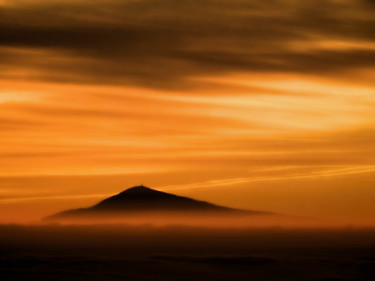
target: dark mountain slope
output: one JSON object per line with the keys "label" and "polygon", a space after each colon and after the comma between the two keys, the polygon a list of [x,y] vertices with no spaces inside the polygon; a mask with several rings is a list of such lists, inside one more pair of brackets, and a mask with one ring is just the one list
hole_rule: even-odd
{"label": "dark mountain slope", "polygon": [[128,189],[116,195],[106,199],[91,207],[64,211],[60,213],[47,217],[46,220],[58,220],[82,218],[88,217],[92,218],[104,216],[116,216],[137,214],[144,213],[152,214],[158,213],[162,213],[170,215],[179,215],[196,213],[203,214],[207,214],[222,215],[226,214],[261,215],[271,214],[272,213],[243,210],[229,208],[216,205],[207,202],[195,200],[190,198],[175,195],[151,189],[144,186],[137,186]]}

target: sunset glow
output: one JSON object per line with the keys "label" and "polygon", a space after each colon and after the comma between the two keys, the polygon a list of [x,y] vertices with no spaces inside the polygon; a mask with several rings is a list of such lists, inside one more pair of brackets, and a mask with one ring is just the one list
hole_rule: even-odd
{"label": "sunset glow", "polygon": [[0,7],[0,223],[21,222],[35,222],[45,215],[64,209],[90,205],[125,188],[142,183],[157,189],[237,208],[262,210],[362,224],[375,224],[375,217],[375,73],[374,2],[369,0],[323,1],[299,1],[285,0],[271,1],[272,5],[258,1],[220,0],[188,1],[156,0],[134,1],[2,0]]}

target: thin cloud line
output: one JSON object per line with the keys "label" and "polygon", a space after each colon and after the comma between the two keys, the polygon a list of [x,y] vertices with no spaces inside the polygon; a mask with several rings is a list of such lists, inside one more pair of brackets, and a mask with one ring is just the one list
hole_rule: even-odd
{"label": "thin cloud line", "polygon": [[25,197],[4,198],[0,200],[0,204],[8,204],[16,202],[28,201],[41,200],[49,200],[70,199],[75,199],[96,198],[104,198],[109,196],[113,194],[89,194],[85,195],[66,195],[46,196]]}
{"label": "thin cloud line", "polygon": [[[159,190],[168,191],[173,190],[196,189],[235,185],[237,184],[255,182],[268,181],[281,180],[298,179],[318,177],[327,177],[359,174],[375,172],[375,166],[370,166],[368,167],[353,167],[316,172],[299,174],[287,176],[278,176],[250,177],[230,178],[218,180],[212,180],[194,183],[190,184],[172,185],[156,188]],[[50,200],[73,199],[101,198],[105,198],[114,194],[105,193],[107,194],[69,195],[43,196],[6,198],[0,199],[0,204],[8,204],[25,201]]]}
{"label": "thin cloud line", "polygon": [[159,189],[166,190],[180,190],[187,189],[206,188],[222,186],[234,185],[236,184],[253,182],[264,181],[282,180],[295,179],[310,178],[317,177],[329,177],[336,176],[353,175],[358,174],[375,172],[375,166],[371,166],[366,168],[361,168],[355,167],[325,171],[292,175],[288,176],[275,176],[253,177],[231,178],[219,180],[213,180],[182,185],[172,185],[161,187]]}

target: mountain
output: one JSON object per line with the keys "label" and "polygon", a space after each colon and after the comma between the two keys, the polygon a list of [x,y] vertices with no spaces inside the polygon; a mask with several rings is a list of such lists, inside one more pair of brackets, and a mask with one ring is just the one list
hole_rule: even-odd
{"label": "mountain", "polygon": [[272,213],[243,210],[236,209],[215,205],[210,203],[159,191],[141,185],[130,188],[114,196],[108,198],[91,207],[64,211],[48,217],[44,220],[52,221],[85,219],[112,218],[138,216],[142,214],[150,216],[161,215],[165,215],[181,217],[188,215],[217,215],[221,216],[226,215],[267,215]]}

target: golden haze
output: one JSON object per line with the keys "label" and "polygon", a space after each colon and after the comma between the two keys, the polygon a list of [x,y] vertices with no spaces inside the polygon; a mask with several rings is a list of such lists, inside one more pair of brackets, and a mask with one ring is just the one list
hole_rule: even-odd
{"label": "golden haze", "polygon": [[363,21],[373,27],[371,1],[326,1],[324,14],[317,7],[319,1],[304,1],[304,5],[289,1],[274,1],[279,9],[254,1],[236,1],[226,4],[222,1],[184,1],[173,6],[170,2],[150,1],[148,10],[139,1],[0,1],[0,25],[4,34],[0,42],[0,223],[35,222],[41,217],[64,209],[87,206],[131,186],[142,183],[156,189],[238,208],[261,210],[343,221],[347,223],[373,224],[375,215],[373,200],[375,196],[375,92],[374,73],[375,43]]}

